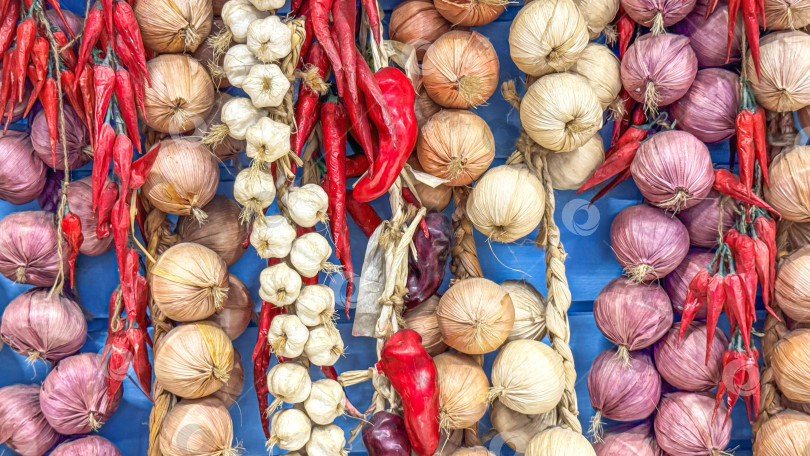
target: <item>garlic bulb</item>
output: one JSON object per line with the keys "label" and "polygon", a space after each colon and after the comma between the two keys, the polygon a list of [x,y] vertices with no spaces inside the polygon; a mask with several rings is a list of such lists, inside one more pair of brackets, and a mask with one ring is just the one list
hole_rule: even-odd
{"label": "garlic bulb", "polygon": [[275,316],[270,325],[267,336],[267,340],[273,351],[276,355],[288,358],[294,358],[300,356],[309,337],[309,331],[296,315],[291,315],[285,314]]}
{"label": "garlic bulb", "polygon": [[330,379],[321,379],[312,384],[310,395],[304,402],[304,407],[308,415],[313,422],[320,425],[326,425],[331,423],[344,412],[344,405],[346,397],[342,387],[337,381]]}
{"label": "garlic bulb", "polygon": [[278,15],[271,15],[265,18],[255,20],[248,26],[247,37],[247,46],[254,56],[264,63],[268,63],[282,59],[291,52],[291,31],[289,27],[283,23]]}
{"label": "garlic bulb", "polygon": [[293,404],[297,404],[306,400],[310,395],[312,384],[308,369],[302,365],[294,362],[277,363],[267,374],[267,382],[269,393],[274,396],[274,400],[268,408],[268,412],[272,412],[283,402]]}
{"label": "garlic bulb", "polygon": [[259,10],[248,0],[229,0],[224,5],[220,14],[225,24],[231,32],[236,43],[246,43],[248,28],[252,21],[269,16],[269,13]]}
{"label": "garlic bulb", "polygon": [[344,448],[346,444],[345,436],[342,429],[335,425],[331,425],[324,426],[316,426],[312,428],[310,440],[306,445],[307,456],[344,456],[348,455],[348,451]]}
{"label": "garlic bulb", "polygon": [[280,68],[274,64],[260,64],[252,67],[242,83],[242,89],[249,95],[254,106],[258,108],[272,107],[276,107],[280,105],[290,88],[290,82],[282,72]]}
{"label": "garlic bulb", "polygon": [[250,0],[254,7],[261,11],[271,11],[279,9],[283,7],[286,2],[283,0]]}
{"label": "garlic bulb", "polygon": [[546,158],[547,168],[551,177],[553,188],[559,190],[574,190],[579,188],[593,173],[596,168],[604,162],[604,145],[600,134],[596,133],[593,137],[580,147],[572,151],[548,154]]}
{"label": "garlic bulb", "polygon": [[316,277],[319,271],[324,270],[328,270],[333,266],[327,261],[332,253],[332,249],[325,237],[316,232],[311,232],[303,235],[297,238],[293,241],[290,253],[290,262],[297,272],[302,276],[308,278]]}
{"label": "garlic bulb", "polygon": [[311,421],[303,411],[294,408],[280,410],[272,416],[270,426],[270,437],[266,444],[271,451],[274,446],[277,446],[283,450],[293,451],[298,450],[304,447],[310,439],[311,431]]}
{"label": "garlic bulb", "polygon": [[266,110],[259,109],[253,105],[250,99],[243,97],[233,97],[223,105],[221,116],[223,123],[228,127],[228,135],[235,139],[240,140],[246,139],[246,135],[247,129],[256,123],[260,118],[264,117],[268,114]]}
{"label": "garlic bulb", "polygon": [[327,286],[322,284],[303,286],[295,305],[295,312],[306,326],[311,327],[321,325],[334,325],[333,319],[335,312],[335,299],[333,290]]}
{"label": "garlic bulb", "polygon": [[620,73],[620,62],[612,50],[603,44],[595,43],[589,43],[585,48],[579,58],[568,70],[584,77],[596,94],[602,109],[606,109],[616,98],[621,90],[622,84]]}
{"label": "garlic bulb", "polygon": [[253,66],[260,64],[259,60],[254,57],[252,53],[245,44],[238,44],[228,49],[223,60],[223,70],[226,77],[233,87],[241,88],[244,80]]}
{"label": "garlic bulb", "polygon": [[[275,183],[271,174],[256,167],[252,167],[241,170],[237,175],[233,185],[234,199],[247,209],[254,212],[258,213],[262,211],[272,203],[275,197],[276,193]],[[251,243],[253,244],[253,236],[251,233]]]}
{"label": "garlic bulb", "polygon": [[277,215],[272,215],[258,218],[253,222],[253,229],[250,236],[250,243],[256,250],[258,255],[262,258],[285,258],[290,252],[292,244],[296,237],[296,230],[285,216]]}
{"label": "garlic bulb", "polygon": [[269,164],[287,155],[290,151],[290,145],[291,127],[287,124],[274,121],[268,117],[264,117],[246,130],[246,153],[248,157]]}
{"label": "garlic bulb", "polygon": [[506,340],[509,341],[523,339],[541,340],[546,334],[545,318],[546,310],[545,298],[534,286],[527,282],[520,280],[506,280],[499,285],[511,298],[515,314],[514,324]]}
{"label": "garlic bulb", "polygon": [[262,300],[269,302],[277,306],[284,306],[293,304],[299,295],[302,283],[301,276],[294,270],[285,263],[281,263],[265,268],[260,275],[260,286],[259,295]]}
{"label": "garlic bulb", "polygon": [[331,366],[335,364],[339,358],[344,352],[344,345],[339,332],[335,327],[322,325],[312,329],[304,349],[307,357],[312,363],[318,366]]}
{"label": "garlic bulb", "polygon": [[307,184],[302,186],[292,187],[286,192],[282,198],[282,202],[289,210],[290,216],[295,223],[302,227],[312,227],[319,222],[325,222],[327,219],[326,213],[328,208],[328,197],[325,191],[318,184]]}

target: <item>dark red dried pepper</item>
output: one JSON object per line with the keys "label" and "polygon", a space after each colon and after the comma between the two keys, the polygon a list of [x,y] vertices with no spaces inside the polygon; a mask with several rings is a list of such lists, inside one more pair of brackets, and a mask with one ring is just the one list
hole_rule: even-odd
{"label": "dark red dried pepper", "polygon": [[108,175],[113,156],[113,148],[115,140],[115,131],[110,125],[105,123],[101,127],[95,144],[92,174],[92,186],[93,192],[92,205],[94,210],[98,207],[103,187]]}
{"label": "dark red dried pepper", "polygon": [[115,85],[115,72],[111,67],[104,64],[97,64],[93,66],[94,86],[94,129],[98,132],[104,122],[111,97],[113,93]]}
{"label": "dark red dried pepper", "polygon": [[129,72],[123,68],[119,68],[115,73],[115,83],[114,90],[119,109],[129,136],[134,142],[136,150],[141,153],[141,149],[140,132],[138,126],[137,110],[133,85]]}
{"label": "dark red dried pepper", "polygon": [[[101,191],[96,212],[97,218],[96,235],[98,239],[105,239],[110,235],[111,225],[111,218],[112,212],[119,195],[118,184],[110,180],[107,180],[102,191]],[[92,190],[95,194],[95,183]]]}
{"label": "dark red dried pepper", "polygon": [[75,214],[71,212],[67,212],[62,219],[61,223],[61,227],[68,245],[68,257],[70,284],[70,288],[73,288],[75,275],[75,265],[79,250],[84,240],[82,232],[82,227],[80,218]]}
{"label": "dark red dried pepper", "polygon": [[45,116],[51,150],[53,167],[56,168],[56,144],[59,140],[59,105],[60,99],[55,80],[53,77],[47,77],[44,84],[41,92],[39,96]]}
{"label": "dark red dried pepper", "polygon": [[31,53],[33,44],[36,36],[37,30],[36,22],[33,17],[28,17],[17,25],[16,34],[16,51],[15,80],[17,87],[17,102],[22,102],[22,98],[24,90],[25,76],[25,72]]}
{"label": "dark red dried pepper", "polygon": [[[304,145],[308,139],[318,122],[320,114],[318,107],[319,94],[307,84],[302,81],[295,106],[295,115],[297,131],[291,137],[291,149],[296,155],[300,156]],[[305,66],[309,66],[317,68],[317,73],[322,79],[326,78],[329,72],[329,64],[324,51],[320,44],[315,41],[310,48],[305,59]]]}
{"label": "dark red dried pepper", "polygon": [[735,120],[737,148],[740,180],[745,187],[750,189],[753,185],[754,177],[755,155],[756,157],[754,138],[754,117],[752,112],[747,109],[742,109],[737,115]]}
{"label": "dark red dried pepper", "polygon": [[778,216],[779,213],[758,196],[752,193],[750,188],[746,188],[737,176],[726,169],[716,169],[715,174],[714,189],[722,193],[738,200],[744,203],[750,204],[766,210]]}
{"label": "dark red dried pepper", "polygon": [[20,1],[8,0],[8,5],[5,10],[0,25],[0,51],[4,52],[9,49],[16,35],[16,26],[20,11]]}
{"label": "dark red dried pepper", "polygon": [[383,221],[379,216],[374,208],[369,204],[364,202],[360,202],[355,199],[352,191],[347,190],[346,195],[346,200],[347,210],[355,222],[364,233],[369,238]]}
{"label": "dark red dried pepper", "polygon": [[149,74],[146,70],[146,52],[144,48],[140,29],[137,20],[130,4],[126,2],[118,1],[114,5],[113,19],[119,35],[123,38],[131,52],[137,66],[143,77],[146,78],[147,83],[151,85]]}
{"label": "dark red dried pepper", "polygon": [[91,52],[99,39],[104,27],[103,13],[97,1],[87,15],[80,45],[76,70],[76,77],[79,78],[85,69],[85,64],[89,62],[92,64],[91,56]]}
{"label": "dark red dried pepper", "polygon": [[711,276],[707,269],[701,269],[693,278],[688,287],[684,307],[680,324],[679,335],[679,344],[686,330],[692,322],[702,306],[707,304],[709,283]]}

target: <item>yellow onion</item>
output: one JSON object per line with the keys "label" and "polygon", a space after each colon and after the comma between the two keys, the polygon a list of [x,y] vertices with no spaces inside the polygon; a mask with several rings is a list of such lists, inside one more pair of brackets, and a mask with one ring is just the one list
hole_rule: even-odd
{"label": "yellow onion", "polygon": [[444,107],[463,109],[479,106],[488,100],[497,88],[499,75],[499,62],[497,53],[488,38],[478,32],[450,31],[439,38],[429,47],[425,55],[422,67],[423,84],[427,92],[433,100]]}
{"label": "yellow onion", "polygon": [[439,296],[435,295],[429,298],[424,302],[409,310],[404,316],[407,328],[416,331],[421,337],[422,344],[427,352],[430,356],[435,356],[447,350],[447,346],[442,340],[441,332],[440,332],[436,313],[440,300]]}
{"label": "yellow onion", "polygon": [[247,226],[239,221],[241,209],[236,201],[223,195],[215,195],[213,199],[201,209],[209,216],[203,224],[191,216],[180,217],[177,224],[177,233],[184,242],[193,242],[209,248],[218,254],[225,262],[227,266],[232,266],[241,258],[245,251],[242,246],[247,238]]}
{"label": "yellow onion", "polygon": [[599,131],[603,124],[602,110],[599,99],[587,80],[581,76],[569,73],[547,75],[534,82],[528,89],[520,105],[520,120],[525,131],[537,144],[554,152],[566,152],[574,150],[583,145]]}
{"label": "yellow onion", "polygon": [[160,150],[151,171],[141,189],[143,193],[155,207],[165,212],[178,215],[193,215],[200,223],[208,217],[201,208],[210,202],[216,191],[219,179],[219,170],[216,160],[206,147],[198,142],[185,139],[168,139],[159,142]]}
{"label": "yellow onion", "polygon": [[441,298],[436,314],[443,341],[449,346],[467,354],[481,354],[488,353],[496,349],[505,341],[513,326],[515,315],[511,298],[502,288],[492,281],[482,278],[470,278],[455,283]]}
{"label": "yellow onion", "polygon": [[186,55],[174,54],[165,54],[147,61],[147,69],[151,78],[151,85],[146,85],[144,97],[145,110],[142,114],[147,125],[155,130],[165,133],[182,133],[193,129],[205,119],[212,109],[214,98],[214,88],[211,79],[203,66],[193,58]]}
{"label": "yellow onion", "polygon": [[771,365],[777,385],[784,396],[793,401],[804,403],[810,402],[810,329],[797,329],[788,333],[776,343],[771,351]]}
{"label": "yellow onion", "polygon": [[786,246],[788,253],[810,243],[810,223],[802,223],[783,221],[782,223],[787,235],[788,245]]}
{"label": "yellow onion", "polygon": [[432,1],[426,0],[408,0],[397,5],[392,11],[389,22],[389,36],[392,40],[412,45],[416,50],[418,59],[422,59],[428,47],[437,39],[452,28],[452,24],[445,19],[437,10]]}
{"label": "yellow onion", "polygon": [[435,7],[441,15],[454,25],[478,27],[491,23],[505,10],[508,0],[434,0]]}
{"label": "yellow onion", "polygon": [[209,395],[219,390],[229,381],[234,362],[233,345],[225,332],[214,323],[204,321],[181,325],[171,330],[159,343],[156,348],[154,360],[155,380],[160,382],[161,386],[171,393],[184,398],[194,399]]}
{"label": "yellow onion", "polygon": [[810,245],[806,245],[794,252],[783,261],[778,270],[775,282],[775,293],[774,298],[779,308],[790,318],[799,322],[810,322]]}
{"label": "yellow onion", "polygon": [[[199,63],[205,67],[212,79],[214,85],[221,89],[231,86],[222,67],[223,64],[224,54],[218,52],[217,59],[214,58],[215,54],[214,46],[211,44],[210,40],[206,39],[200,45],[192,55]],[[225,27],[223,20],[219,17],[214,17],[211,23],[210,36],[217,36]]]}
{"label": "yellow onion", "polygon": [[574,0],[579,9],[587,25],[590,39],[594,40],[600,35],[607,25],[614,21],[620,5],[619,0]]}
{"label": "yellow onion", "polygon": [[140,0],[135,4],[134,11],[137,19],[144,45],[156,53],[163,54],[190,52],[194,52],[198,47],[208,36],[211,30],[212,14],[212,5],[210,1],[198,0]]}
{"label": "yellow onion", "polygon": [[422,85],[416,92],[416,98],[414,108],[418,127],[421,128],[428,119],[436,113],[440,111],[442,107],[432,99]]}
{"label": "yellow onion", "polygon": [[440,426],[445,429],[464,429],[474,425],[485,415],[488,404],[488,397],[489,383],[482,367],[467,355],[456,353],[444,353],[435,357],[434,360],[438,374],[438,381],[440,396],[439,402],[440,406],[439,414]]}
{"label": "yellow onion", "polygon": [[417,153],[420,165],[429,174],[447,180],[448,186],[461,186],[469,184],[485,172],[495,157],[495,146],[494,137],[487,123],[481,117],[469,111],[452,109],[440,111],[432,116],[421,128],[417,144]]}
{"label": "yellow onion", "polygon": [[753,452],[759,456],[802,456],[810,454],[810,441],[806,438],[810,431],[810,415],[792,410],[785,410],[771,417],[765,422],[758,432],[754,441]]}
{"label": "yellow onion", "polygon": [[575,63],[587,45],[589,34],[586,22],[573,0],[545,0],[528,3],[520,10],[511,25],[509,36],[510,56],[518,68],[529,75],[538,77],[550,73],[565,71]]}
{"label": "yellow onion", "polygon": [[222,309],[228,294],[228,273],[226,264],[214,251],[198,244],[184,242],[169,248],[158,258],[149,276],[150,290],[155,304],[169,319],[186,322],[205,319]]}
{"label": "yellow onion", "polygon": [[546,334],[545,318],[546,308],[545,297],[531,284],[522,280],[506,280],[499,285],[510,296],[515,312],[515,320],[507,341],[526,339],[541,340]]}
{"label": "yellow onion", "polygon": [[453,456],[496,456],[485,447],[481,446],[476,446],[474,447],[470,447],[460,448],[450,454]]}
{"label": "yellow onion", "polygon": [[253,305],[248,288],[235,274],[229,274],[228,290],[228,294],[221,311],[210,316],[207,320],[216,323],[224,330],[231,340],[234,340],[242,334],[250,323],[253,311]]}
{"label": "yellow onion", "polygon": [[571,152],[552,153],[547,155],[547,168],[551,177],[553,188],[560,190],[576,190],[589,178],[596,168],[604,162],[604,147],[601,135],[597,133],[581,146]]}
{"label": "yellow onion", "polygon": [[239,451],[232,446],[233,434],[233,424],[227,408],[214,396],[195,400],[183,400],[169,411],[161,427],[159,435],[160,450],[164,456],[238,456]]}
{"label": "yellow onion", "polygon": [[770,186],[765,188],[765,198],[785,219],[794,222],[810,222],[810,146],[796,146],[780,154],[774,159],[769,168]]}
{"label": "yellow onion", "polygon": [[765,0],[764,12],[765,16],[765,22],[769,30],[795,30],[810,25],[810,3],[806,0]]}
{"label": "yellow onion", "polygon": [[569,71],[580,75],[586,79],[596,95],[603,111],[617,98],[622,87],[620,72],[620,62],[611,49],[604,45],[597,43],[589,43],[573,66],[569,67]]}
{"label": "yellow onion", "polygon": [[503,165],[494,168],[485,173],[471,192],[467,204],[468,215],[475,228],[491,239],[497,242],[512,242],[532,232],[541,221],[545,205],[545,195],[542,183],[525,165]]}
{"label": "yellow onion", "polygon": [[591,444],[582,434],[563,427],[552,427],[536,435],[529,443],[526,449],[525,456],[597,456]]}
{"label": "yellow onion", "polygon": [[763,37],[760,43],[760,75],[757,79],[750,52],[747,60],[746,69],[751,78],[751,85],[758,104],[768,110],[782,112],[798,110],[810,104],[810,37],[807,33],[794,30],[771,33]]}
{"label": "yellow onion", "polygon": [[529,442],[535,435],[555,425],[557,420],[556,408],[552,408],[549,412],[537,415],[527,415],[514,411],[502,404],[500,400],[496,400],[491,404],[490,415],[490,419],[494,429],[498,432],[498,436],[511,448],[519,453],[524,453]]}
{"label": "yellow onion", "polygon": [[244,368],[241,356],[238,351],[234,349],[233,352],[234,358],[233,365],[228,382],[213,394],[211,395],[217,398],[227,407],[229,407],[237,401],[242,392],[245,378]]}
{"label": "yellow onion", "polygon": [[489,395],[491,399],[498,399],[507,407],[522,414],[533,415],[546,413],[555,408],[562,396],[565,385],[562,358],[549,346],[541,342],[533,340],[517,340],[508,343],[500,351],[494,361],[491,372],[492,388]]}
{"label": "yellow onion", "polygon": [[[448,206],[453,194],[453,190],[447,184],[440,184],[435,187],[428,185],[417,180],[414,184],[414,189],[422,204],[429,211],[434,211],[441,212]],[[415,170],[424,171],[418,161],[417,155],[411,155],[407,163]]]}

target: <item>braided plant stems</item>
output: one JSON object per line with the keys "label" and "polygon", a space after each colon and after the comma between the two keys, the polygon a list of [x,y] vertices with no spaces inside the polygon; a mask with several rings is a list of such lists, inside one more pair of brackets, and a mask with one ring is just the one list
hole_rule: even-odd
{"label": "braided plant stems", "polygon": [[451,256],[450,270],[454,277],[452,280],[457,281],[477,277],[483,277],[481,266],[477,253],[477,250],[473,236],[473,226],[467,215],[466,205],[470,192],[469,187],[454,187],[453,192],[455,208],[452,216],[452,220],[454,231],[454,239],[452,247]]}

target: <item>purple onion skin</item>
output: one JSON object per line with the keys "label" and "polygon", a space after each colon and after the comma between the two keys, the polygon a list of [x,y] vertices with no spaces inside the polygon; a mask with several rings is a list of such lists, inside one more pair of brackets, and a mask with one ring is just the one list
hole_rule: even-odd
{"label": "purple onion skin", "polygon": [[[57,248],[58,236],[55,224],[55,218],[53,213],[42,211],[23,211],[9,214],[0,220],[0,273],[12,281],[44,287],[49,287],[53,285],[57,276],[59,268],[59,258]],[[63,255],[64,269],[67,272],[67,255]],[[63,251],[67,253],[67,245],[63,242]]]}
{"label": "purple onion skin", "polygon": [[41,411],[39,401],[40,387],[35,385],[25,385],[17,384],[0,388],[0,442],[5,444],[14,451],[24,456],[42,456],[48,451],[62,438],[49,424]]}
{"label": "purple onion skin", "polygon": [[601,442],[593,444],[597,456],[662,456],[662,452],[655,441],[654,437],[651,433],[651,426],[648,421],[637,425],[630,424],[616,425],[606,430]]}
{"label": "purple onion skin", "polygon": [[647,27],[651,27],[657,15],[660,13],[663,19],[664,25],[668,27],[673,25],[688,15],[694,7],[696,0],[621,0],[621,6],[634,21]]}
{"label": "purple onion skin", "polygon": [[409,254],[409,270],[407,282],[408,293],[404,297],[405,308],[411,308],[420,304],[436,293],[443,281],[445,272],[447,268],[447,262],[452,244],[454,234],[451,218],[441,212],[430,212],[424,218],[428,228],[428,238],[421,229],[417,229],[413,236],[413,240],[418,259]]}
{"label": "purple onion skin", "polygon": [[111,442],[103,437],[95,435],[90,435],[75,440],[63,443],[56,447],[49,456],[122,456],[120,450]]}
{"label": "purple onion skin", "polygon": [[587,378],[587,383],[592,406],[607,418],[620,421],[633,421],[647,418],[654,412],[661,394],[661,378],[656,370],[651,357],[643,351],[630,352],[629,367],[620,358],[616,349],[607,349],[599,354],[594,360]]}
{"label": "purple onion skin", "polygon": [[[88,133],[81,120],[69,105],[65,104],[64,108],[65,122],[65,128],[69,168],[72,170],[80,167],[90,161],[91,157],[83,150],[89,143]],[[44,111],[40,111],[34,118],[31,125],[31,140],[35,152],[47,166],[60,170],[65,170],[65,163],[61,140],[57,140],[56,146],[55,162],[52,154]]]}
{"label": "purple onion skin", "polygon": [[647,284],[638,284],[625,277],[619,277],[608,283],[600,292],[593,304],[594,318],[599,329],[613,343],[631,350],[639,350],[650,346],[660,339],[671,327],[673,320],[673,311],[668,295],[657,283]]}
{"label": "purple onion skin", "polygon": [[716,328],[709,353],[708,360],[706,356],[707,328],[706,324],[693,322],[687,328],[681,341],[679,342],[680,323],[676,323],[662,339],[655,346],[654,357],[657,368],[662,378],[676,388],[686,391],[708,391],[715,388],[722,379],[722,356],[728,346],[728,340],[722,331]]}
{"label": "purple onion skin", "polygon": [[660,402],[654,424],[656,439],[661,449],[671,456],[709,456],[716,454],[715,450],[723,451],[730,441],[732,424],[730,420],[725,420],[727,409],[725,403],[721,403],[717,411],[715,419],[711,419],[714,408],[715,399],[713,393],[698,393],[676,392],[665,395]]}
{"label": "purple onion skin", "polygon": [[[691,246],[711,248],[717,246],[718,234],[718,228],[720,221],[720,213],[721,194],[713,189],[701,202],[694,206],[677,213],[677,216],[686,227],[690,237]],[[723,234],[737,222],[737,215],[735,214],[733,204],[728,203],[723,206]]]}
{"label": "purple onion skin", "polygon": [[[65,8],[62,8],[62,12],[71,30],[75,34],[79,34],[82,30],[83,24],[83,20],[81,17]],[[65,33],[66,37],[70,38],[69,34],[65,28],[64,24],[54,9],[47,9],[46,14],[51,23],[60,29]]]}
{"label": "purple onion skin", "polygon": [[[714,257],[714,253],[702,249],[692,248],[681,263],[670,273],[663,279],[662,284],[670,298],[673,308],[678,314],[682,313],[685,301],[688,286],[692,279],[700,270],[708,267]],[[705,320],[707,315],[707,310],[704,305],[698,312],[695,319],[700,320]]]}
{"label": "purple onion skin", "polygon": [[42,210],[50,212],[56,212],[58,208],[60,196],[61,184],[64,177],[64,171],[56,170],[48,167],[45,179],[45,183],[41,193],[37,198],[37,202]]}
{"label": "purple onion skin", "polygon": [[694,80],[697,70],[697,60],[687,38],[679,35],[669,34],[662,34],[656,35],[649,33],[636,39],[634,43],[630,46],[621,63],[621,79],[627,93],[636,101],[644,104],[647,85],[651,81],[655,86],[658,106],[667,106],[681,98],[688,90]]}
{"label": "purple onion skin", "polygon": [[[706,18],[705,15],[709,0],[698,0],[692,12],[685,18],[674,26],[673,32],[690,38],[690,44],[694,51],[700,68],[719,67],[726,65],[727,45],[728,1],[724,0],[718,2],[713,13]],[[740,60],[741,52],[741,39],[743,31],[742,21],[737,20],[730,56],[729,63],[734,64]]]}
{"label": "purple onion skin", "polygon": [[398,415],[385,411],[381,411],[374,414],[369,420],[370,424],[366,424],[362,431],[362,437],[364,444],[369,456],[411,456],[411,446],[407,436],[403,418]]}
{"label": "purple onion skin", "polygon": [[34,152],[30,139],[28,135],[16,132],[10,132],[6,134],[0,133],[0,198],[13,204],[25,204],[37,198],[45,185],[46,167]]}
{"label": "purple onion skin", "polygon": [[726,140],[735,134],[735,121],[740,102],[740,96],[739,75],[720,68],[707,68],[697,72],[696,78],[686,94],[672,105],[672,113],[677,121],[679,128],[692,134],[700,140],[706,143],[716,143]]}
{"label": "purple onion skin", "polygon": [[103,239],[97,238],[97,218],[95,213],[92,209],[92,188],[91,177],[89,176],[84,178],[70,183],[67,189],[67,194],[68,204],[70,211],[78,216],[81,221],[82,232],[84,239],[80,247],[80,253],[90,256],[97,256],[106,252],[112,248],[113,237],[109,236]]}

